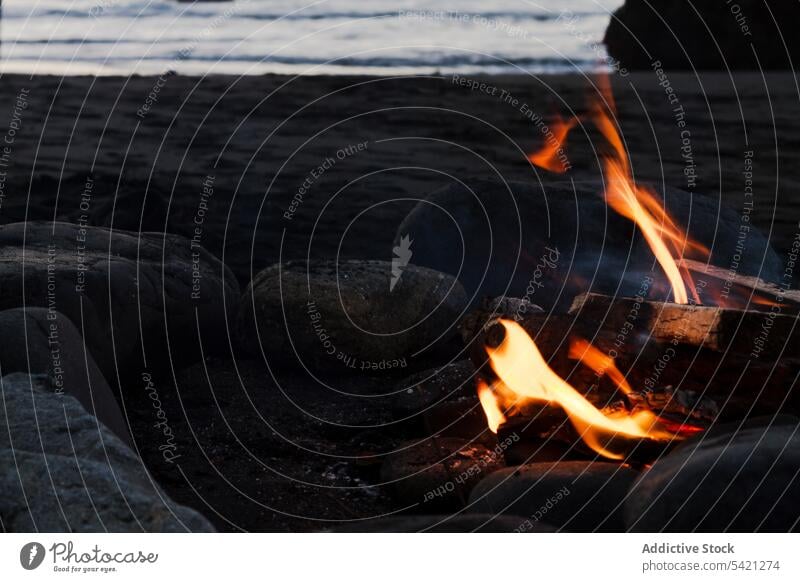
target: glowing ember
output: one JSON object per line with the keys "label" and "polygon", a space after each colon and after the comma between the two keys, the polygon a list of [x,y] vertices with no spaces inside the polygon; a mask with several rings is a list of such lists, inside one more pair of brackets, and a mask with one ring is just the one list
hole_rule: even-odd
{"label": "glowing ember", "polygon": [[491,388],[483,380],[479,380],[477,390],[479,399],[487,419],[488,426],[493,433],[497,433],[498,427],[507,420],[499,405],[498,400]]}
{"label": "glowing ember", "polygon": [[[547,364],[532,339],[518,323],[507,320],[499,320],[505,329],[505,338],[498,348],[486,348],[492,368],[507,389],[512,393],[515,400],[522,398],[559,405],[563,408],[581,437],[588,446],[601,455],[614,459],[623,459],[626,454],[618,451],[626,439],[649,439],[659,441],[666,441],[683,438],[666,429],[655,414],[648,410],[622,411],[607,415],[596,408],[568,383],[557,375]],[[490,410],[499,411],[502,404],[492,398]],[[488,399],[485,386],[481,403]],[[615,437],[623,437],[614,443]],[[498,396],[504,396],[501,390]]]}

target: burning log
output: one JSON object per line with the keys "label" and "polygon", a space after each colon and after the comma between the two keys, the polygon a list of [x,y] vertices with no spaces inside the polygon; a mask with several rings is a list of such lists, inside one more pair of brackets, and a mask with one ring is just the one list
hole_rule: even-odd
{"label": "burning log", "polygon": [[[567,414],[571,424],[584,443],[597,453],[611,459],[625,459],[644,442],[647,448],[649,441],[666,444],[684,437],[680,425],[675,429],[663,423],[648,407],[639,406],[629,410],[601,410],[551,368],[543,358],[534,341],[522,326],[509,320],[502,320],[485,331],[489,343],[486,347],[492,369],[498,378],[489,386],[485,382],[479,383],[479,395],[491,428],[496,431],[510,412],[518,412],[528,403],[544,403],[561,407]],[[497,347],[492,346],[500,337],[501,332],[496,330],[498,325],[505,331]],[[620,379],[620,372],[616,370],[610,377]],[[621,383],[620,388],[631,391]]]}
{"label": "burning log", "polygon": [[720,352],[757,355],[764,351],[778,355],[784,352],[788,354],[797,353],[800,342],[800,331],[797,327],[797,316],[780,314],[780,310],[767,312],[698,305],[681,305],[673,303],[647,301],[640,298],[619,298],[589,293],[576,298],[569,313],[578,319],[599,322],[602,330],[627,330],[626,335],[631,336],[637,334],[640,339],[678,346],[687,346]]}
{"label": "burning log", "polygon": [[[616,389],[613,383],[597,378],[594,372],[586,368],[577,367],[574,360],[569,358],[568,351],[570,344],[570,336],[592,337],[591,328],[578,321],[571,315],[558,314],[554,315],[541,312],[536,312],[522,318],[517,322],[535,342],[547,363],[563,377],[576,385],[587,386],[598,384],[583,394],[590,400],[599,403]],[[490,382],[498,378],[489,364],[489,359],[486,348],[498,348],[505,338],[505,329],[498,318],[489,321],[476,331],[470,341],[470,356],[475,366],[486,380]],[[607,344],[614,340],[608,332]]]}
{"label": "burning log", "polygon": [[544,314],[543,309],[537,305],[532,303],[528,299],[502,296],[493,298],[486,298],[479,307],[472,310],[461,322],[459,326],[460,334],[464,343],[469,344],[490,323],[502,318],[517,321],[538,314]]}
{"label": "burning log", "polygon": [[[795,355],[797,332],[793,331],[789,341],[781,334],[790,319],[794,325],[795,317],[784,316],[770,328],[770,341],[762,342],[752,328],[728,343],[729,351],[725,351],[723,341],[729,329],[729,310],[741,316],[741,310],[699,309],[694,306],[681,306],[621,298],[615,299],[596,295],[580,300],[588,309],[575,310],[569,315],[532,314],[518,322],[531,337],[549,366],[560,376],[579,389],[585,398],[601,409],[623,399],[632,407],[636,396],[620,394],[619,381],[609,377],[610,361],[632,389],[645,395],[651,408],[664,411],[652,401],[671,391],[673,406],[676,401],[685,402],[684,411],[666,410],[677,414],[702,410],[701,417],[691,414],[692,421],[709,420],[713,415],[708,412],[716,407],[720,420],[737,420],[758,414],[774,414],[777,410],[800,411],[800,392],[794,388],[800,362]],[[474,339],[470,351],[473,361],[489,384],[498,378],[489,364],[485,346],[498,347],[504,338],[504,328],[493,322],[486,325]],[[595,370],[581,363],[583,349],[576,349],[576,338],[592,338],[591,346],[606,360]],[[751,321],[771,321],[765,313],[754,312],[745,319]],[[702,330],[710,328],[719,325],[712,341],[703,339]],[[748,346],[743,339],[746,335],[755,339],[747,354],[740,353]],[[662,308],[672,312],[672,318],[658,317]],[[684,320],[714,316],[699,323]]]}
{"label": "burning log", "polygon": [[[508,418],[524,414],[522,407],[531,402],[561,407],[584,444],[603,457],[624,461],[643,449],[645,458],[663,454],[673,443],[704,429],[720,413],[716,402],[705,396],[705,385],[698,395],[680,385],[699,359],[718,363],[711,376],[715,376],[723,357],[749,355],[741,374],[762,351],[777,356],[798,351],[797,317],[782,313],[785,304],[796,316],[798,301],[787,291],[753,278],[743,277],[686,260],[685,252],[710,260],[710,250],[694,240],[669,215],[653,191],[635,182],[628,155],[613,119],[615,108],[607,78],[600,78],[601,98],[591,99],[589,116],[610,146],[604,157],[605,200],[612,209],[637,225],[671,288],[672,303],[648,301],[649,285],[637,298],[618,298],[590,293],[577,297],[565,317],[538,313],[483,322],[485,315],[477,314],[462,330],[462,338],[470,344],[473,361],[479,370],[490,369],[478,383],[478,394],[490,428],[496,433],[520,422]],[[603,381],[612,382],[611,397],[622,396],[600,408],[586,396]],[[557,172],[551,147],[529,155],[530,162]],[[676,391],[665,382],[666,369],[680,358],[685,365],[677,367],[682,374]],[[574,125],[572,120],[559,124],[556,139],[559,148]],[[572,371],[590,371],[598,379],[575,383]],[[631,380],[653,366],[640,388]],[[701,291],[710,292],[714,306],[702,305]],[[705,279],[696,284],[692,272],[702,272]],[[758,394],[749,393],[752,412]],[[730,398],[739,381],[726,388]],[[760,310],[735,308],[747,307],[755,301]],[[619,368],[617,359],[626,360],[627,367]],[[695,381],[703,381],[709,376],[697,375]]]}
{"label": "burning log", "polygon": [[[586,295],[566,317],[535,313],[516,323],[498,320],[485,324],[473,341],[472,357],[483,374],[478,393],[491,429],[501,435],[524,428],[522,443],[506,453],[508,463],[528,462],[531,457],[549,461],[554,455],[589,456],[588,449],[574,443],[583,439],[590,449],[602,455],[641,464],[660,456],[676,441],[702,430],[718,419],[740,419],[754,415],[796,409],[800,403],[792,381],[800,367],[798,360],[786,358],[779,362],[745,360],[732,346],[743,349],[730,329],[732,313],[741,318],[769,318],[765,313]],[[518,350],[503,363],[496,357],[508,340],[512,329],[518,343],[530,341],[535,351]],[[628,321],[633,305],[638,310],[634,329],[626,346],[615,344],[616,332]],[[777,338],[782,332],[792,317],[786,316],[772,328]],[[575,335],[595,338],[596,344],[576,339]],[[540,407],[531,413],[531,401]],[[775,339],[781,347],[787,339]]]}
{"label": "burning log", "polygon": [[683,258],[682,265],[695,274],[695,281],[703,302],[725,307],[746,309],[757,311],[770,311],[778,305],[782,313],[797,314],[800,310],[800,290],[786,289],[758,278],[739,274],[731,270],[726,270],[714,265]]}

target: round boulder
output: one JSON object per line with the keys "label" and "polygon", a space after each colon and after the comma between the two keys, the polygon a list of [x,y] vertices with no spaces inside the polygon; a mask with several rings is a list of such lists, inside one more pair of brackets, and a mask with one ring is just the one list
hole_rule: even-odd
{"label": "round boulder", "polygon": [[796,501],[800,495],[800,420],[794,417],[776,417],[718,426],[683,443],[668,455],[655,463],[639,480],[632,489],[625,507],[626,522],[631,530],[642,532],[686,532],[691,531],[714,532],[784,532],[798,529],[800,522],[800,508]]}
{"label": "round boulder", "polygon": [[0,225],[0,275],[4,283],[0,291],[0,309],[23,307],[42,307],[64,313],[81,332],[106,378],[116,378],[117,368],[138,368],[168,359],[179,362],[200,359],[199,341],[206,354],[229,347],[225,335],[228,306],[239,305],[239,287],[230,271],[199,245],[181,236],[156,233],[133,233],[83,225],[55,222],[30,222]]}
{"label": "round boulder", "polygon": [[0,367],[5,375],[17,372],[32,374],[45,374],[50,378],[56,392],[70,394],[128,445],[133,446],[127,422],[112,391],[85,345],[82,337],[71,321],[61,313],[41,308],[28,308],[0,311],[0,328],[3,332],[0,336]]}
{"label": "round boulder", "polygon": [[609,54],[622,68],[648,70],[658,65],[672,70],[792,69],[792,62],[800,58],[800,44],[788,28],[800,18],[800,4],[783,0],[740,0],[734,2],[720,2],[716,0],[666,0],[656,3],[628,0],[611,17],[604,39]]}
{"label": "round boulder", "polygon": [[339,262],[290,262],[274,265],[259,273],[246,290],[239,314],[239,326],[242,344],[252,353],[275,357],[282,361],[296,361],[315,369],[369,373],[397,372],[409,367],[414,359],[428,353],[453,335],[466,308],[464,290],[455,278],[433,270],[412,265],[401,266],[381,261],[348,260]]}
{"label": "round boulder", "polygon": [[533,527],[541,521],[566,531],[579,532],[604,531],[610,532],[623,530],[622,508],[627,491],[638,475],[636,471],[618,464],[599,462],[566,461],[547,463],[535,463],[513,468],[506,468],[491,474],[477,485],[470,495],[470,509],[475,512],[523,515]]}
{"label": "round boulder", "polygon": [[73,396],[56,392],[49,376],[15,373],[0,378],[6,413],[0,416],[0,520],[4,530],[12,532],[165,532],[214,531],[209,521],[193,510],[174,503],[154,481],[137,455],[96,418],[87,413]]}

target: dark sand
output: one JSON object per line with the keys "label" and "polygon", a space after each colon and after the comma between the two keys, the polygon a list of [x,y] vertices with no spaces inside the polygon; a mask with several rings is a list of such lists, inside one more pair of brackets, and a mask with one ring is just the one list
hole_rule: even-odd
{"label": "dark sand", "polygon": [[[452,77],[396,78],[307,77],[167,77],[143,119],[136,115],[158,83],[157,78],[22,77],[5,75],[0,86],[4,108],[0,113],[0,129],[11,116],[14,97],[22,87],[30,89],[29,104],[12,146],[0,221],[61,217],[76,220],[87,174],[95,178],[88,221],[111,224],[110,201],[117,189],[131,198],[118,203],[113,223],[116,228],[138,227],[142,196],[147,192],[145,230],[168,230],[191,235],[206,176],[213,176],[214,193],[204,218],[201,243],[232,266],[243,283],[249,280],[251,256],[254,270],[285,257],[345,255],[389,260],[394,230],[416,199],[453,180],[497,175],[514,180],[536,179],[524,155],[542,143],[541,131],[522,111],[524,103],[534,114],[585,110],[588,79],[580,76],[490,77],[479,80],[498,88],[494,96],[453,83]],[[703,74],[701,81],[688,74],[671,74],[668,79],[678,101],[672,104],[654,74],[644,73],[616,79],[614,86],[624,138],[631,153],[636,177],[714,196],[741,213],[743,202],[745,150],[754,151],[755,222],[770,234],[777,251],[785,250],[796,232],[800,209],[797,186],[800,181],[800,92],[792,74]],[[568,151],[574,177],[597,176],[597,134],[588,126],[573,133]],[[682,137],[688,137],[698,181],[691,188],[683,172],[688,162],[681,157]],[[290,221],[283,217],[296,193],[308,178],[311,183]],[[337,150],[366,141],[366,150],[336,160]],[[330,157],[336,164],[316,179],[310,173]],[[674,108],[679,104],[685,112],[685,128],[679,127]]]}
{"label": "dark sand", "polygon": [[[200,242],[231,266],[245,285],[253,271],[282,258],[336,256],[390,260],[394,230],[417,199],[452,180],[500,176],[511,181],[536,179],[524,155],[542,143],[541,130],[521,111],[523,102],[537,115],[584,108],[588,79],[574,76],[484,78],[498,89],[496,96],[454,84],[451,77],[384,79],[333,77],[167,78],[143,120],[137,114],[158,82],[155,78],[71,78],[2,76],[0,133],[11,118],[16,94],[29,88],[28,106],[5,155],[0,222],[59,218],[138,229],[144,199],[143,230],[165,230],[192,236],[208,175],[214,180],[199,234]],[[297,372],[267,370],[258,363],[211,360],[157,379],[163,405],[178,438],[180,466],[164,463],[146,399],[135,377],[121,379],[138,447],[150,470],[174,498],[204,512],[221,530],[316,530],[401,509],[384,489],[364,487],[377,481],[381,458],[413,433],[402,426],[370,430],[391,418],[385,399],[342,399]],[[681,152],[683,130],[687,130],[698,179],[692,191],[711,195],[740,212],[743,208],[745,151],[753,150],[755,223],[769,233],[776,249],[785,252],[797,231],[800,197],[795,190],[800,180],[800,99],[795,78],[791,74],[729,76],[718,73],[703,75],[701,84],[689,75],[670,75],[669,81],[685,114],[686,128],[678,128],[674,107],[653,73],[615,80],[615,90],[622,126],[637,178],[688,189]],[[575,177],[597,176],[596,133],[577,132],[568,150]],[[335,383],[349,392],[374,395],[393,391],[397,378],[352,377]],[[291,220],[283,216],[304,181],[311,181]],[[366,149],[336,159],[337,151],[366,141]],[[328,158],[336,162],[315,179],[310,174]],[[89,175],[95,179],[90,196],[80,199]],[[508,91],[516,105],[501,97],[500,89]],[[286,405],[288,394],[299,408]]]}

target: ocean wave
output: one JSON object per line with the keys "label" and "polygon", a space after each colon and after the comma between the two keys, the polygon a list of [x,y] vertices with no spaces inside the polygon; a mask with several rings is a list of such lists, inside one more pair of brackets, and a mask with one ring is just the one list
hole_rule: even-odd
{"label": "ocean wave", "polygon": [[[73,19],[100,18],[153,18],[169,16],[185,18],[216,18],[222,16],[228,18],[260,21],[347,20],[393,18],[425,18],[433,21],[459,19],[509,21],[517,23],[555,21],[562,17],[562,11],[544,12],[512,11],[471,11],[423,9],[403,10],[359,10],[316,12],[293,11],[285,12],[242,11],[236,8],[236,2],[217,3],[218,9],[201,8],[194,4],[187,8],[180,8],[187,5],[172,2],[166,3],[138,3],[126,6],[117,6],[113,0],[106,1],[100,0],[89,7],[35,7],[23,8],[14,6],[3,10],[3,20],[38,18]],[[602,16],[607,17],[610,13],[601,11],[569,11],[570,15],[579,18]]]}
{"label": "ocean wave", "polygon": [[[306,56],[274,56],[207,54],[187,56],[181,52],[177,51],[173,53],[123,56],[114,57],[110,62],[117,64],[125,62],[172,61],[178,63],[184,60],[212,63],[249,63],[295,65],[313,67],[319,66],[350,67],[359,69],[380,68],[402,68],[433,67],[447,69],[494,67],[505,67],[526,69],[550,68],[561,65],[582,68],[591,68],[598,64],[597,59],[568,59],[545,57],[522,57],[506,55],[456,55],[452,54],[433,56],[427,58],[394,56],[390,57],[346,57],[326,59]],[[99,63],[107,60],[104,56],[82,58],[83,61]],[[74,61],[71,57],[65,56],[62,60],[66,62]]]}
{"label": "ocean wave", "polygon": [[[596,44],[607,21],[607,11],[623,0],[561,0],[557,9],[538,8],[522,0],[417,0],[413,9],[396,10],[394,0],[339,0],[314,4],[309,0],[280,0],[189,4],[160,0],[58,0],[4,0],[3,5],[3,41],[4,65],[20,68],[31,62],[66,63],[64,69],[80,68],[81,63],[119,70],[137,70],[141,63],[196,73],[220,65],[239,70],[248,70],[247,63],[255,64],[260,72],[310,68],[346,74],[354,70],[468,70],[472,72],[504,70],[546,71],[596,67],[604,51]],[[558,19],[564,9],[580,21],[580,33],[567,34]]]}

